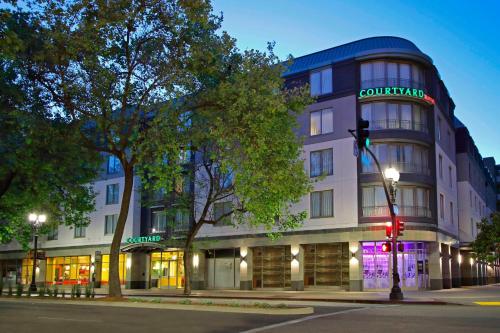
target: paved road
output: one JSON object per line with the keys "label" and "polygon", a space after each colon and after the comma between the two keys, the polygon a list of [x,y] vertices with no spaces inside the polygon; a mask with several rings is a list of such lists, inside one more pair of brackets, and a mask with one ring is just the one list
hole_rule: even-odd
{"label": "paved road", "polygon": [[81,305],[31,303],[27,302],[3,301],[0,304],[0,332],[22,332],[51,333],[57,332],[86,333],[113,332],[111,333],[140,332],[283,332],[289,333],[298,332],[357,332],[368,330],[372,333],[379,332],[414,332],[423,333],[438,332],[468,333],[493,332],[498,333],[500,325],[500,307],[466,306],[451,306],[399,305],[395,306],[367,305],[356,307],[346,304],[316,307],[314,315],[294,316],[283,316],[175,310],[105,307],[97,307]]}

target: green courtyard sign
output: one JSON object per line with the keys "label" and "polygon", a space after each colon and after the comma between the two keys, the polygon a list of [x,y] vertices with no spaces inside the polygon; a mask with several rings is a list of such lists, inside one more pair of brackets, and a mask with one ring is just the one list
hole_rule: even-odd
{"label": "green courtyard sign", "polygon": [[358,96],[360,99],[369,97],[392,96],[403,96],[421,99],[431,104],[435,104],[434,99],[424,93],[422,89],[409,88],[401,87],[383,87],[379,88],[375,88],[361,89]]}
{"label": "green courtyard sign", "polygon": [[126,243],[131,243],[129,244],[136,243],[155,242],[157,242],[162,241],[161,236],[157,235],[153,235],[151,236],[135,237],[131,237],[126,240]]}

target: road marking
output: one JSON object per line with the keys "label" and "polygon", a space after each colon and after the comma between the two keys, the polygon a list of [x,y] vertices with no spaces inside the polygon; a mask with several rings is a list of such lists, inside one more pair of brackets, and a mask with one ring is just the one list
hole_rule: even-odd
{"label": "road marking", "polygon": [[478,302],[473,302],[476,304],[483,306],[500,306],[500,302],[499,301],[495,302],[496,301],[489,302],[482,301]]}
{"label": "road marking", "polygon": [[[261,327],[241,332],[239,333],[253,333],[260,332],[271,329],[285,326],[299,323],[320,318],[333,316],[347,313],[360,311],[372,308],[374,307],[362,307],[364,308],[359,308],[340,311],[337,312],[318,315],[309,316],[279,323]],[[391,306],[399,306],[397,305],[388,305]],[[381,307],[376,307],[379,308]]]}
{"label": "road marking", "polygon": [[38,319],[55,320],[69,321],[84,322],[101,322],[101,320],[85,319],[66,318],[58,317],[47,317],[41,316],[43,317],[38,317]]}

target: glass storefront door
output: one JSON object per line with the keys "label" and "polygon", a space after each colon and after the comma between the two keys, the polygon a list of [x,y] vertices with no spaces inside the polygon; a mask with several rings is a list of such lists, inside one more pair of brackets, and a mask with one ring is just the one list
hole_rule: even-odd
{"label": "glass storefront door", "polygon": [[165,252],[153,252],[151,255],[151,281],[152,287],[163,288],[184,288],[184,275],[183,252],[179,251],[167,251]]}

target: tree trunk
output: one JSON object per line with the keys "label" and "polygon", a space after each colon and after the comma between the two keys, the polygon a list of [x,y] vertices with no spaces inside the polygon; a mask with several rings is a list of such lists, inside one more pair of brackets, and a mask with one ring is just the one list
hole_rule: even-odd
{"label": "tree trunk", "polygon": [[186,243],[184,249],[184,268],[185,276],[184,295],[186,295],[187,296],[191,294],[192,267],[192,246],[191,241],[187,242]]}
{"label": "tree trunk", "polygon": [[133,187],[133,167],[129,165],[124,165],[125,184],[124,186],[119,216],[110,249],[109,268],[109,288],[108,297],[122,297],[119,275],[119,257],[122,238],[128,214]]}

